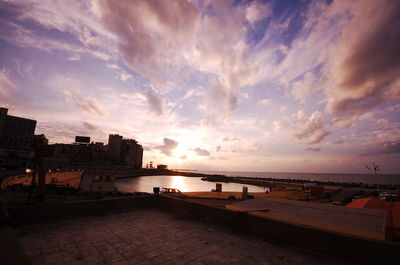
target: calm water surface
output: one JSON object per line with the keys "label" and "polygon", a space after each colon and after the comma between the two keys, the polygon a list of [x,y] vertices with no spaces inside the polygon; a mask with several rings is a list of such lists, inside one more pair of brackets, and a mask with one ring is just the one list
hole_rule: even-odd
{"label": "calm water surface", "polygon": [[[119,191],[124,192],[153,192],[153,187],[168,188],[174,188],[178,189],[183,192],[210,191],[216,187],[216,183],[214,182],[203,181],[197,177],[171,176],[143,176],[141,177],[137,177],[125,179],[119,179],[116,181],[116,185]],[[264,192],[264,188],[255,186],[235,183],[222,183],[222,191],[234,191],[241,192],[243,186],[247,186],[249,192]]]}

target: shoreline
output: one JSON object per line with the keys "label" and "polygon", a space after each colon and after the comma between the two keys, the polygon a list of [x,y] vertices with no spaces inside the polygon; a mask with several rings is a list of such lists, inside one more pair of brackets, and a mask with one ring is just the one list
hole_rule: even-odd
{"label": "shoreline", "polygon": [[[221,174],[210,174],[194,172],[180,171],[164,169],[143,169],[136,172],[130,172],[128,176],[120,176],[116,178],[127,178],[144,176],[165,175],[171,175],[191,177],[200,177],[203,181],[218,182],[228,182],[252,185],[262,187],[268,187],[280,185],[288,185],[297,186],[308,183],[315,183],[318,185],[330,186],[351,187],[360,187],[366,189],[378,189],[376,184],[355,183],[327,181],[323,181],[304,179],[282,178],[276,178],[268,177],[270,178],[258,177],[234,176],[228,176]],[[390,190],[400,190],[400,184],[379,184],[379,188]]]}
{"label": "shoreline", "polygon": [[[297,188],[301,185],[309,183],[314,183],[319,186],[328,186],[352,188],[356,187],[364,189],[377,189],[377,184],[367,184],[363,183],[326,181],[305,179],[289,178],[263,177],[235,176],[228,176],[221,174],[211,174],[196,172],[181,171],[165,169],[118,169],[116,170],[87,170],[88,173],[92,173],[96,172],[115,175],[116,179],[124,179],[145,176],[150,176],[161,175],[193,177],[201,178],[204,181],[228,183],[237,183],[263,187],[278,188],[283,186]],[[398,184],[379,184],[379,187],[384,190],[400,190],[400,183]],[[26,173],[22,174],[18,176],[26,175]]]}

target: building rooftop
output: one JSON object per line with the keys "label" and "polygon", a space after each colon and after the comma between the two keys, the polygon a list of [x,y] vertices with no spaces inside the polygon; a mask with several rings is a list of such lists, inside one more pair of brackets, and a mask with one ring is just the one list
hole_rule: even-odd
{"label": "building rooftop", "polygon": [[239,211],[248,211],[263,216],[288,222],[320,228],[348,234],[381,240],[385,238],[385,222],[386,214],[384,210],[368,209],[358,209],[326,204],[298,201],[274,198],[264,198],[237,202],[226,206],[227,209]]}
{"label": "building rooftop", "polygon": [[59,220],[18,226],[14,227],[19,240],[31,264],[66,264],[70,265],[87,264],[216,264],[348,264],[334,259],[308,253],[283,245],[277,245],[243,233],[237,233],[231,229],[220,226],[203,223],[187,217],[153,208],[149,209],[134,210],[109,214]]}

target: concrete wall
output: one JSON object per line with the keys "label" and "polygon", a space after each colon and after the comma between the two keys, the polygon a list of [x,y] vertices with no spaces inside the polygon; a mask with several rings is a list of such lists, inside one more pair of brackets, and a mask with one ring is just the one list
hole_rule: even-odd
{"label": "concrete wall", "polygon": [[141,196],[137,196],[120,198],[115,198],[96,200],[73,202],[68,202],[61,204],[26,205],[16,206],[9,206],[10,222],[13,223],[27,223],[39,220],[70,216],[82,216],[96,213],[131,208],[141,208],[156,207],[156,200],[155,196],[149,195],[145,195]]}
{"label": "concrete wall", "polygon": [[165,196],[161,196],[159,203],[160,208],[172,211],[202,220],[236,228],[243,229],[255,235],[266,239],[279,241],[293,245],[308,250],[322,253],[363,264],[395,264],[400,252],[400,245],[391,242],[365,239],[360,237],[350,236],[325,230],[287,223],[282,221],[273,220],[260,217],[253,214],[249,214],[230,211],[226,209],[207,206],[184,200]]}

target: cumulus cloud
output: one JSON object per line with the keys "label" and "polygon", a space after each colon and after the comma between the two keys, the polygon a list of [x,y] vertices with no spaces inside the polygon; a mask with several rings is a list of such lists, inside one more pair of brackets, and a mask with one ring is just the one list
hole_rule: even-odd
{"label": "cumulus cloud", "polygon": [[178,142],[174,140],[168,138],[164,138],[163,141],[163,145],[160,145],[156,147],[156,148],[160,150],[161,152],[162,153],[167,156],[172,156],[172,151],[178,146]]}
{"label": "cumulus cloud", "polygon": [[198,147],[191,150],[193,151],[199,156],[210,156],[210,152],[204,149],[198,148]]}
{"label": "cumulus cloud", "polygon": [[309,117],[304,110],[299,110],[297,113],[293,122],[292,127],[294,137],[300,140],[306,140],[308,144],[313,144],[321,142],[326,136],[330,134],[324,127],[324,121],[320,112],[314,112]]}
{"label": "cumulus cloud", "polygon": [[142,94],[148,103],[149,109],[150,112],[158,116],[159,116],[163,114],[163,104],[162,100],[159,96],[157,92],[152,86],[148,86],[148,88],[147,92]]}
{"label": "cumulus cloud", "polygon": [[310,116],[303,110],[299,110],[291,119],[284,119],[280,121],[274,121],[273,124],[275,132],[279,132],[283,130],[289,130],[294,138],[300,140],[304,141],[309,144],[315,144],[320,142],[331,133],[325,129],[325,123],[321,114],[321,113],[317,111],[312,113]]}

